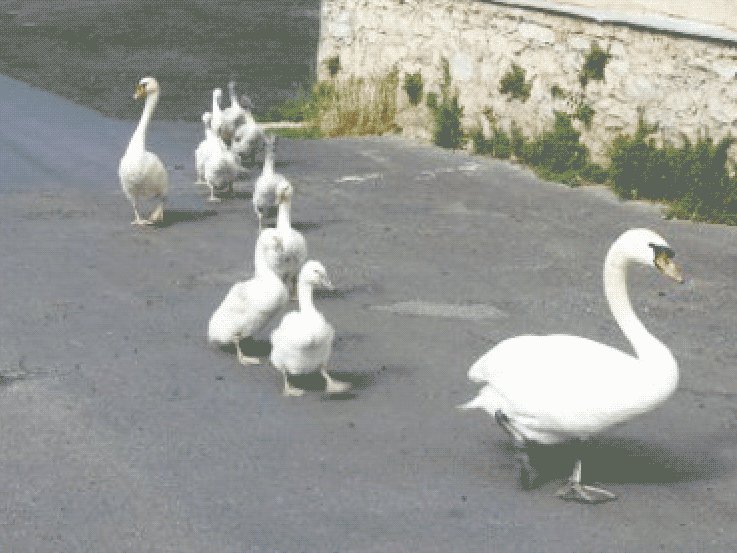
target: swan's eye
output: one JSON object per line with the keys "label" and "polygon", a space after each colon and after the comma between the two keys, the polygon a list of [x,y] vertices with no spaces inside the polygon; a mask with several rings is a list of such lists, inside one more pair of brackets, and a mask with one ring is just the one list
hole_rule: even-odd
{"label": "swan's eye", "polygon": [[671,259],[675,257],[675,253],[674,250],[667,246],[650,243],[649,246],[653,249],[654,255],[654,259],[656,260],[659,258]]}

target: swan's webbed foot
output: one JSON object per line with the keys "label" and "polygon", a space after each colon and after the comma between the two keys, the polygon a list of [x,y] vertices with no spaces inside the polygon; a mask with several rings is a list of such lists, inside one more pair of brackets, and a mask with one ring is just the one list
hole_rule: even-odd
{"label": "swan's webbed foot", "polygon": [[521,487],[525,490],[531,490],[539,484],[541,474],[539,470],[532,465],[528,451],[530,446],[524,436],[517,431],[511,423],[508,417],[500,410],[495,411],[495,419],[497,423],[514,441],[514,445],[517,450],[516,459],[519,465],[519,482]]}
{"label": "swan's webbed foot", "polygon": [[536,487],[540,481],[540,471],[531,463],[529,455],[525,448],[520,448],[516,456],[516,459],[519,465],[519,483],[523,490],[530,490]]}
{"label": "swan's webbed foot", "polygon": [[566,501],[574,501],[592,504],[615,500],[617,496],[611,492],[602,488],[583,484],[569,480],[565,485],[556,492],[556,496]]}
{"label": "swan's webbed foot", "polygon": [[337,380],[329,376],[326,370],[322,370],[321,373],[326,383],[325,391],[329,394],[339,394],[344,393],[351,389],[351,385],[350,383]]}
{"label": "swan's webbed foot", "polygon": [[581,460],[577,459],[573,472],[566,485],[565,485],[556,492],[556,496],[566,501],[574,501],[592,504],[610,501],[616,499],[616,495],[602,488],[581,484]]}

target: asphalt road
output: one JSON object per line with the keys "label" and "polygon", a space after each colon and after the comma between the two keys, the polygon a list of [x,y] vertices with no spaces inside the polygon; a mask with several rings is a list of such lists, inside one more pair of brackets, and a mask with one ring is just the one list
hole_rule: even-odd
{"label": "asphalt road", "polygon": [[[118,185],[115,169],[135,123],[113,120],[12,80],[0,77],[0,429],[0,551],[183,552],[730,551],[737,549],[737,418],[735,406],[737,228],[662,220],[656,206],[618,201],[602,188],[574,189],[542,182],[513,165],[388,138],[280,142],[278,167],[297,184],[292,216],[306,236],[311,258],[322,260],[338,290],[316,301],[338,332],[333,355],[335,371],[354,383],[354,396],[330,400],[317,391],[299,399],[281,397],[281,378],[266,366],[242,368],[231,353],[209,347],[204,339],[208,318],[233,282],[252,273],[256,223],[249,200],[252,181],[240,182],[238,197],[213,207],[193,184],[193,150],[200,138],[199,125],[153,121],[149,144],[171,169],[172,197],[163,229],[132,228],[131,210]],[[518,489],[513,453],[503,432],[484,413],[455,410],[477,390],[464,376],[471,363],[500,339],[523,333],[571,332],[627,349],[602,295],[601,272],[605,250],[622,230],[643,225],[661,232],[675,249],[688,279],[682,287],[646,270],[633,271],[630,281],[633,303],[648,328],[671,347],[682,369],[679,390],[661,409],[606,434],[590,445],[584,468],[586,479],[601,481],[621,498],[595,507],[564,503],[553,494],[571,468],[565,449],[548,454],[552,479],[533,492]]]}

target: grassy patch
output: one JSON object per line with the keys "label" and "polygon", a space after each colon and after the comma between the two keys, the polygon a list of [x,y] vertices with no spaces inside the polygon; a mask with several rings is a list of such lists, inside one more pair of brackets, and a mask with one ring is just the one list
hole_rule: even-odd
{"label": "grassy patch", "polygon": [[286,138],[299,139],[318,139],[323,138],[323,135],[318,127],[311,125],[299,128],[293,128],[273,129],[271,132],[276,135]]}
{"label": "grassy patch", "polygon": [[398,70],[394,69],[383,77],[368,79],[351,77],[334,85],[330,83],[319,83],[312,98],[315,104],[315,117],[317,125],[325,136],[364,135],[378,135],[396,132],[397,92],[399,84]]}

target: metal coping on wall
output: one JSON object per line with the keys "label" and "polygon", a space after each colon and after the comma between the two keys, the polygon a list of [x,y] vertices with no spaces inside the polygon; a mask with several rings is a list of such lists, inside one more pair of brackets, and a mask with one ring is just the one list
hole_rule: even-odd
{"label": "metal coping on wall", "polygon": [[630,15],[607,10],[603,10],[578,6],[557,4],[546,0],[475,0],[485,3],[520,9],[540,12],[552,15],[573,17],[601,24],[629,27],[638,30],[643,30],[731,45],[737,45],[737,32],[732,32],[726,29],[705,23],[671,17],[664,15]]}

